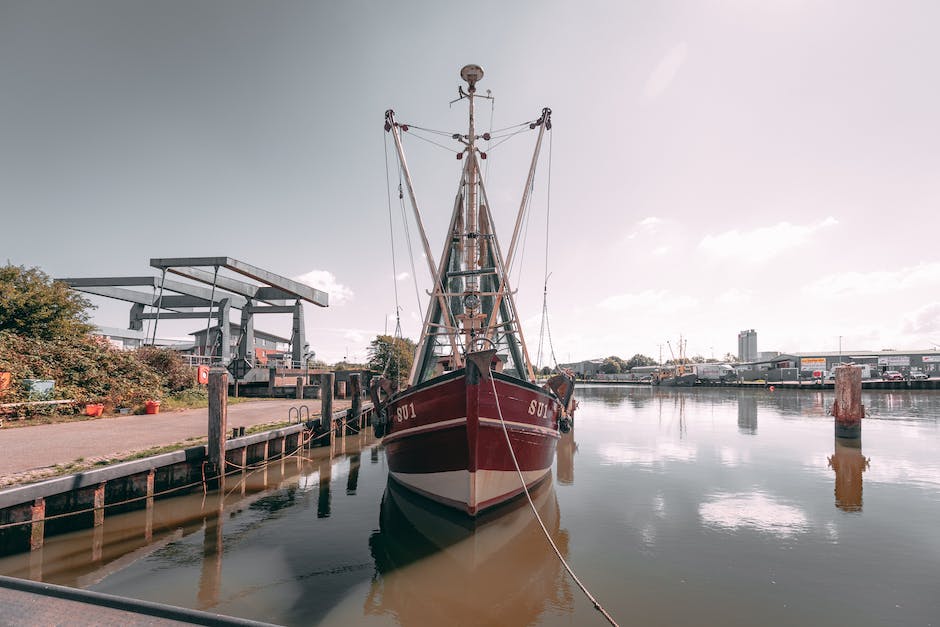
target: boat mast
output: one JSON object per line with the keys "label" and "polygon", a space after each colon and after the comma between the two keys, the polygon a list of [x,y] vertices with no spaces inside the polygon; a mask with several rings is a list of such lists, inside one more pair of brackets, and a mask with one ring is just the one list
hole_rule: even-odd
{"label": "boat mast", "polygon": [[[475,132],[474,105],[474,98],[476,90],[476,81],[482,78],[483,72],[479,66],[466,66],[461,70],[461,75],[468,83],[469,118],[468,151],[470,158],[468,165],[468,175],[469,195],[466,213],[466,223],[467,253],[465,261],[467,271],[474,270],[479,253],[478,241],[479,237],[479,218],[477,185],[478,171],[475,148],[476,141]],[[478,277],[471,273],[467,279],[466,291],[471,292],[477,292],[479,287]]]}
{"label": "boat mast", "polygon": [[467,171],[467,179],[468,191],[465,212],[464,257],[461,261],[463,269],[466,273],[466,281],[464,286],[463,313],[457,316],[463,328],[465,350],[469,352],[474,350],[476,341],[486,317],[480,310],[480,282],[478,272],[480,268],[480,244],[481,236],[478,187],[479,183],[479,172],[477,158],[475,122],[475,105],[476,83],[483,78],[483,69],[473,64],[462,67],[460,76],[468,85],[467,92],[460,91],[461,96],[466,95],[468,102],[469,119],[466,152],[468,156]]}

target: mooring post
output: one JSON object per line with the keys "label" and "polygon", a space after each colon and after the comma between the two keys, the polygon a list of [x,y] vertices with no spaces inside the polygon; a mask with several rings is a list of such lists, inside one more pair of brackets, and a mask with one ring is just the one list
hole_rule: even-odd
{"label": "mooring post", "polygon": [[351,412],[352,420],[355,422],[357,430],[362,431],[361,396],[361,375],[358,373],[349,374],[350,393],[351,399]]}
{"label": "mooring post", "polygon": [[296,399],[304,399],[304,377],[298,376],[296,378],[295,395]]}
{"label": "mooring post", "polygon": [[214,368],[209,372],[208,395],[209,399],[208,418],[208,466],[206,475],[212,487],[224,488],[225,457],[225,438],[227,431],[227,398],[228,386],[227,381],[228,371],[223,368]]}
{"label": "mooring post", "polygon": [[861,402],[861,366],[843,365],[835,367],[835,401],[831,411],[835,422],[835,436],[841,438],[861,438],[861,421],[864,416],[864,408]]}
{"label": "mooring post", "polygon": [[93,497],[94,511],[94,521],[93,526],[97,527],[103,525],[104,521],[105,488],[107,483],[102,482],[96,486]]}
{"label": "mooring post", "polygon": [[44,540],[45,503],[44,498],[40,497],[36,499],[31,507],[31,520],[30,547],[31,551],[42,549]]}
{"label": "mooring post", "polygon": [[155,485],[155,471],[152,467],[148,473],[146,481],[146,503],[145,526],[145,539],[148,543],[152,540],[153,532],[154,487]]}
{"label": "mooring post", "polygon": [[276,384],[276,375],[277,371],[275,366],[269,367],[268,388],[268,397],[274,397],[274,392]]}
{"label": "mooring post", "polygon": [[321,428],[330,430],[330,443],[332,447],[334,437],[334,430],[332,418],[333,408],[333,399],[334,373],[322,373],[320,382],[321,399]]}

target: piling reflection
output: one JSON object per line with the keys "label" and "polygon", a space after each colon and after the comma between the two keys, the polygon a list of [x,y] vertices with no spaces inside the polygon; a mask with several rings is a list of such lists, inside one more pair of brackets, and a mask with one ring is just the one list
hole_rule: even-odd
{"label": "piling reflection", "polygon": [[318,497],[317,510],[317,518],[326,518],[330,517],[331,501],[331,488],[330,486],[332,474],[332,466],[331,459],[320,460],[319,469]]}
{"label": "piling reflection", "polygon": [[737,421],[739,433],[753,435],[757,434],[757,397],[752,395],[741,395],[738,399],[738,417]]}
{"label": "piling reflection", "polygon": [[835,506],[843,511],[852,512],[858,512],[862,510],[863,498],[863,472],[869,468],[870,460],[862,455],[861,438],[853,438],[849,439],[836,437],[834,441],[834,454],[828,458],[828,465],[835,471]]}
{"label": "piling reflection", "polygon": [[[369,542],[377,573],[364,604],[365,614],[392,615],[401,625],[426,624],[519,625],[534,624],[545,611],[551,609],[570,612],[573,606],[572,590],[559,561],[546,540],[526,500],[519,499],[494,515],[476,521],[412,494],[391,481],[387,485],[380,509],[380,529],[371,536]],[[568,531],[560,528],[560,513],[553,485],[548,480],[532,492],[533,501],[554,541],[564,556],[568,554]],[[455,595],[456,590],[472,596]]]}
{"label": "piling reflection", "polygon": [[355,495],[357,490],[359,475],[361,464],[361,454],[354,454],[350,456],[350,467],[347,479],[346,491],[347,495]]}
{"label": "piling reflection", "polygon": [[203,543],[203,558],[197,594],[198,609],[207,609],[218,605],[222,576],[223,534],[223,518],[224,496],[220,494],[213,497],[214,507],[206,513]]}
{"label": "piling reflection", "polygon": [[556,448],[556,477],[559,484],[564,485],[573,485],[574,481],[574,455],[577,451],[577,443],[574,438],[576,425],[572,424],[571,429],[568,433],[562,434]]}

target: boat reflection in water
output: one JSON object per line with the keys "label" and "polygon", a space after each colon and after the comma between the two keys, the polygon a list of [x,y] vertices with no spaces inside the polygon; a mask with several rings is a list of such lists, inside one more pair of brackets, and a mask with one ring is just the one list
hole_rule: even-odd
{"label": "boat reflection in water", "polygon": [[[381,503],[379,531],[373,533],[369,542],[377,573],[365,601],[364,612],[371,615],[391,614],[402,624],[526,625],[536,623],[543,613],[569,614],[573,605],[572,590],[559,560],[552,550],[525,498],[516,499],[495,511],[473,519],[414,494],[389,481]],[[564,557],[568,554],[568,531],[560,528],[560,514],[554,487],[549,479],[531,491],[532,500],[552,538]]]}

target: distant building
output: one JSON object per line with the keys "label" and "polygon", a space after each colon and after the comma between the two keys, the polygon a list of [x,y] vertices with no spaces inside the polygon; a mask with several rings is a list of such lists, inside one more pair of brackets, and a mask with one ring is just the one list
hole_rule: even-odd
{"label": "distant building", "polygon": [[[264,356],[282,353],[288,353],[290,349],[290,339],[268,333],[254,329],[254,337],[255,359],[264,362]],[[190,350],[184,351],[195,355],[206,356],[210,354],[219,355],[218,345],[221,341],[219,325],[207,329],[203,329],[189,334],[195,338]],[[231,351],[235,352],[241,333],[241,326],[235,323],[229,323],[229,339]]]}
{"label": "distant building", "polygon": [[579,378],[588,378],[596,376],[600,372],[604,362],[604,359],[596,359],[592,360],[589,360],[564,364],[559,364],[559,367],[572,370]]}
{"label": "distant building", "polygon": [[752,362],[759,359],[759,354],[757,350],[757,335],[755,329],[750,329],[739,332],[738,337],[738,360],[741,362]]}
{"label": "distant building", "polygon": [[796,354],[800,361],[800,368],[804,373],[808,371],[821,371],[830,372],[841,363],[851,363],[868,367],[872,377],[877,377],[887,370],[899,371],[906,376],[912,371],[921,371],[932,377],[940,376],[940,351],[934,350],[909,351],[897,350],[878,350],[880,351],[802,352]]}

